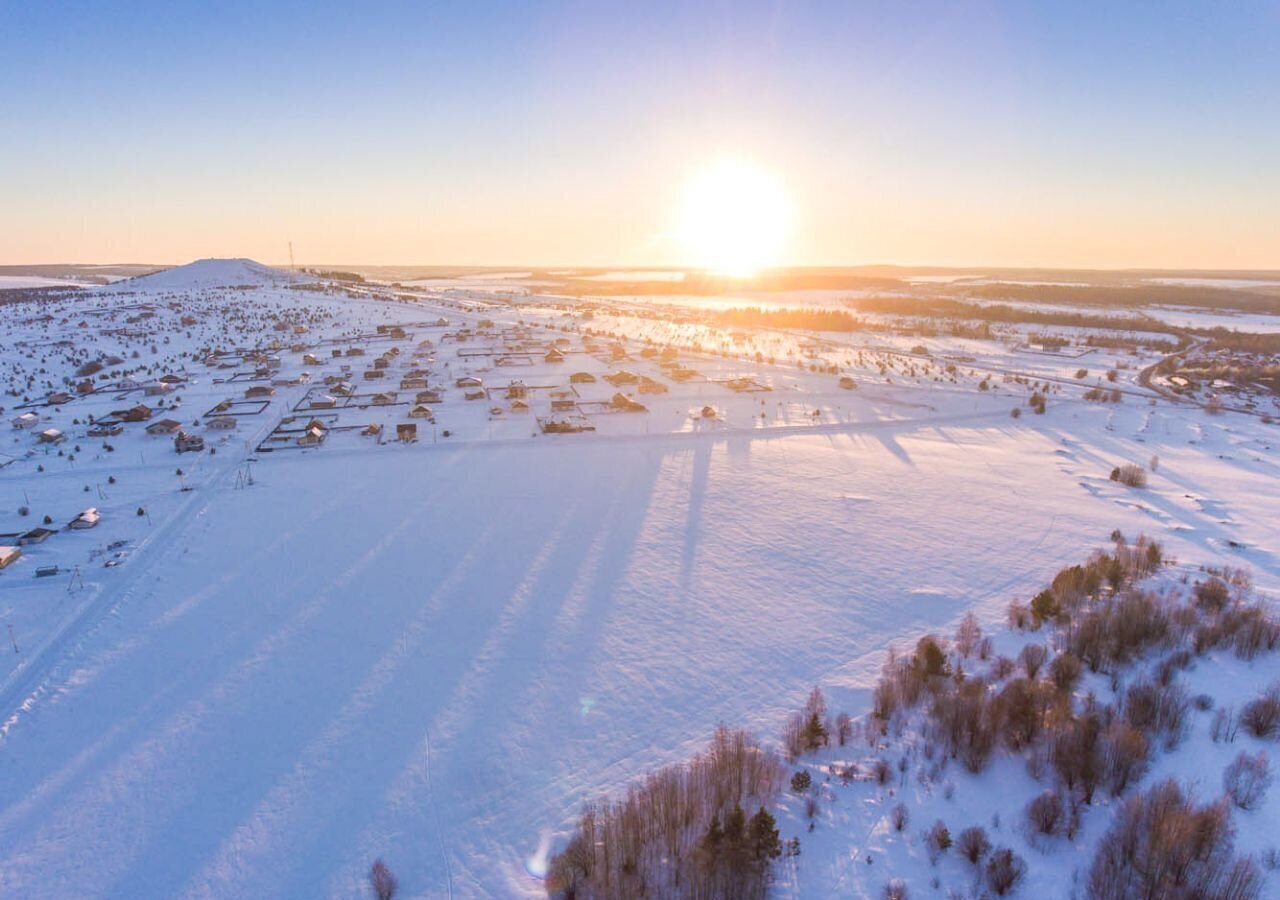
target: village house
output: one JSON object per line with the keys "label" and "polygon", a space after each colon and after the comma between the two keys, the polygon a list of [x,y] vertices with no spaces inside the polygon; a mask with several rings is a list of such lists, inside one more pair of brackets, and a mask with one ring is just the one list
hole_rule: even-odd
{"label": "village house", "polygon": [[235,417],[231,416],[215,416],[205,423],[206,428],[217,430],[230,430],[237,428],[237,421]]}
{"label": "village house", "polygon": [[70,402],[74,398],[71,394],[65,391],[57,391],[48,395],[47,402],[52,405],[58,405]]}
{"label": "village house", "polygon": [[464,393],[464,399],[469,401],[476,400],[481,400],[486,398],[486,392],[483,390],[469,390]]}
{"label": "village house", "polygon": [[76,390],[77,394],[84,395],[92,393],[94,390],[94,382],[90,379],[85,379],[76,385]]}
{"label": "village house", "polygon": [[412,389],[423,389],[427,387],[427,382],[426,378],[419,375],[413,375],[401,379],[400,383],[400,387],[407,390]]}
{"label": "village house", "polygon": [[244,396],[249,399],[269,397],[275,395],[275,388],[264,385],[255,385],[250,387],[245,391]]}
{"label": "village house", "polygon": [[620,386],[626,384],[636,384],[639,380],[638,376],[626,370],[620,370],[617,372],[611,373],[604,376],[604,380],[615,386]]}
{"label": "village house", "polygon": [[544,355],[544,361],[550,363],[557,363],[564,362],[565,358],[565,354],[557,348],[553,347]]}
{"label": "village house", "polygon": [[420,391],[415,395],[415,403],[436,404],[442,402],[442,396],[440,391],[429,389]]}
{"label": "village house", "polygon": [[425,405],[420,404],[413,407],[408,414],[410,418],[415,418],[432,419],[434,414],[431,408]]}
{"label": "village house", "polygon": [[528,397],[528,387],[521,381],[512,381],[509,385],[506,392],[506,399],[523,399]]}
{"label": "village house", "polygon": [[150,384],[144,388],[144,395],[149,396],[162,396],[167,394],[173,390],[173,386],[167,383],[161,382]]}
{"label": "village house", "polygon": [[457,379],[455,382],[456,387],[463,388],[468,388],[481,387],[483,383],[482,379],[474,376],[464,376]]}
{"label": "village house", "polygon": [[529,410],[529,406],[526,401],[517,399],[510,404],[511,411],[516,412],[524,412]]}
{"label": "village house", "polygon": [[151,418],[153,411],[147,405],[139,404],[129,409],[121,411],[116,411],[111,414],[116,418],[125,422],[136,422],[145,421]]}
{"label": "village house", "polygon": [[178,453],[203,451],[204,447],[204,441],[202,436],[196,434],[192,434],[179,430],[176,434],[174,440],[175,449]]}
{"label": "village house", "polygon": [[646,412],[648,408],[624,394],[620,392],[614,394],[610,402],[610,406],[617,411],[628,412]]}
{"label": "village house", "polygon": [[154,436],[162,436],[174,434],[181,429],[181,423],[175,420],[165,418],[152,423],[145,427],[147,434]]}
{"label": "village house", "polygon": [[32,412],[24,412],[10,421],[15,429],[28,429],[34,427],[39,421],[39,416]]}
{"label": "village house", "polygon": [[587,372],[576,372],[570,375],[570,384],[576,384],[595,383],[597,380],[594,374]]}
{"label": "village house", "polygon": [[413,442],[417,440],[417,425],[413,423],[398,423],[396,427],[396,433],[397,439],[403,442]]}
{"label": "village house", "polygon": [[361,435],[367,437],[378,437],[382,434],[383,426],[381,423],[370,423],[361,431]]}
{"label": "village house", "polygon": [[56,444],[65,440],[65,436],[61,430],[51,427],[38,432],[37,437],[39,442],[45,444]]}
{"label": "village house", "polygon": [[385,406],[395,404],[397,400],[397,395],[392,392],[384,392],[373,395],[372,402],[373,406]]}
{"label": "village house", "polygon": [[123,432],[123,427],[120,423],[110,419],[102,419],[94,423],[87,431],[87,435],[91,437],[106,437],[117,436]]}
{"label": "village house", "polygon": [[668,392],[668,387],[664,384],[646,376],[642,376],[639,381],[638,386],[638,392],[641,394],[662,394]]}
{"label": "village house", "polygon": [[0,546],[0,569],[6,568],[21,558],[22,552],[18,547],[12,546]]}
{"label": "village house", "polygon": [[323,395],[311,398],[309,408],[324,409],[336,408],[337,402],[335,397],[331,395]]}
{"label": "village house", "polygon": [[313,421],[304,432],[297,440],[297,446],[317,446],[323,443],[327,436],[327,431],[317,423]]}

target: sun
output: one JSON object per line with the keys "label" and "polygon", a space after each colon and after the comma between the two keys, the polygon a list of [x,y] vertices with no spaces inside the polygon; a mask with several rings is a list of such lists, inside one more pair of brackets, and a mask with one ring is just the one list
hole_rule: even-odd
{"label": "sun", "polygon": [[762,269],[781,264],[791,226],[791,199],[782,181],[764,168],[742,160],[723,160],[708,167],[691,180],[687,187],[679,213],[677,235],[686,252],[689,263],[697,267],[736,277],[749,277]]}

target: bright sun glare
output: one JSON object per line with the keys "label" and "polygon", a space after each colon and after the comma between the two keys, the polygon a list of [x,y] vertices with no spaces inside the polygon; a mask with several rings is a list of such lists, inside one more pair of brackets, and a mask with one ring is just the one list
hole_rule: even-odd
{"label": "bright sun glare", "polygon": [[678,236],[692,264],[713,271],[738,277],[748,277],[761,269],[781,264],[790,228],[791,201],[781,180],[768,171],[750,163],[736,160],[724,160],[703,171],[687,187],[679,217]]}

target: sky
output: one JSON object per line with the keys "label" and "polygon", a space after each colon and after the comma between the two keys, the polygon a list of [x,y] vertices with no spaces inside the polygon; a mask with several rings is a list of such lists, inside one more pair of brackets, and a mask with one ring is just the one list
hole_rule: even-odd
{"label": "sky", "polygon": [[291,241],[299,264],[698,266],[679,213],[700,174],[729,159],[764,172],[786,191],[788,228],[771,264],[1220,268],[1280,268],[1280,2],[863,3],[739,2],[348,3],[300,2],[206,3],[0,0],[0,263],[179,263],[206,256],[242,256],[283,264]]}

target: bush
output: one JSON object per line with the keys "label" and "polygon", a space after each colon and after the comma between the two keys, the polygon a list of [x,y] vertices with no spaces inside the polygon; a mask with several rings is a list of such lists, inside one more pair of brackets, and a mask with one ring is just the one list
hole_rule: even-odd
{"label": "bush", "polygon": [[1186,731],[1186,718],[1191,706],[1189,694],[1181,684],[1173,683],[1163,686],[1153,682],[1139,682],[1128,689],[1124,703],[1124,715],[1127,722],[1135,728],[1151,734],[1164,735],[1166,748],[1171,749],[1179,744]]}
{"label": "bush", "polygon": [[1008,848],[999,848],[992,853],[986,868],[986,876],[988,887],[998,896],[1004,896],[1011,892],[1024,877],[1026,872],[1026,865],[1024,860]]}
{"label": "bush", "polygon": [[1249,702],[1240,713],[1240,723],[1249,733],[1259,738],[1272,738],[1280,728],[1280,684],[1274,684],[1263,695]]}
{"label": "bush", "polygon": [[379,858],[373,863],[369,873],[369,881],[377,900],[393,900],[398,888],[398,881],[387,865]]}
{"label": "bush", "polygon": [[1261,752],[1253,756],[1241,752],[1231,764],[1224,769],[1223,780],[1225,793],[1237,807],[1243,810],[1252,810],[1261,804],[1272,781],[1267,756]]}
{"label": "bush", "polygon": [[1079,659],[1070,653],[1065,652],[1057,655],[1051,662],[1049,672],[1050,678],[1060,692],[1069,693],[1078,681],[1081,675],[1082,665]]}
{"label": "bush", "polygon": [[883,893],[884,900],[908,900],[909,894],[906,883],[900,879],[894,879],[886,884]]}
{"label": "bush", "polygon": [[1116,721],[1105,731],[1102,748],[1107,786],[1113,796],[1120,796],[1129,785],[1141,779],[1148,767],[1150,759],[1150,746],[1144,734],[1130,724]]}
{"label": "bush", "polygon": [[1218,612],[1225,608],[1230,600],[1230,591],[1228,585],[1218,577],[1211,577],[1210,579],[1196,583],[1193,592],[1196,606],[1204,610]]}
{"label": "bush", "polygon": [[1053,835],[1057,833],[1062,825],[1064,809],[1063,803],[1059,795],[1054,791],[1049,790],[1042,793],[1030,802],[1026,810],[1026,818],[1034,833],[1044,835]]}
{"label": "bush", "polygon": [[1032,680],[1036,679],[1048,656],[1048,651],[1043,645],[1035,643],[1024,646],[1019,656],[1020,661],[1028,679]]}
{"label": "bush", "polygon": [[1168,780],[1153,786],[1148,792],[1131,797],[1117,812],[1109,832],[1099,841],[1089,876],[1088,895],[1095,900],[1138,900],[1142,898],[1230,898],[1234,900],[1253,900],[1260,895],[1261,877],[1251,858],[1236,858],[1233,848],[1233,834],[1225,801],[1198,807],[1174,781]]}
{"label": "bush", "polygon": [[984,828],[980,826],[971,826],[961,831],[957,838],[956,845],[959,853],[972,864],[977,865],[984,856],[989,852],[991,845]]}
{"label": "bush", "polygon": [[793,791],[800,794],[806,793],[810,788],[812,784],[812,779],[810,773],[805,770],[799,770],[793,774],[790,784]]}
{"label": "bush", "polygon": [[908,823],[909,819],[909,813],[907,808],[904,804],[900,803],[893,807],[890,817],[892,825],[895,831],[902,832]]}
{"label": "bush", "polygon": [[948,828],[942,820],[937,820],[927,833],[925,839],[926,846],[931,857],[935,859],[952,846],[952,839]]}
{"label": "bush", "polygon": [[1135,464],[1125,464],[1113,469],[1110,475],[1110,479],[1130,487],[1145,488],[1148,482],[1146,470],[1141,465]]}

